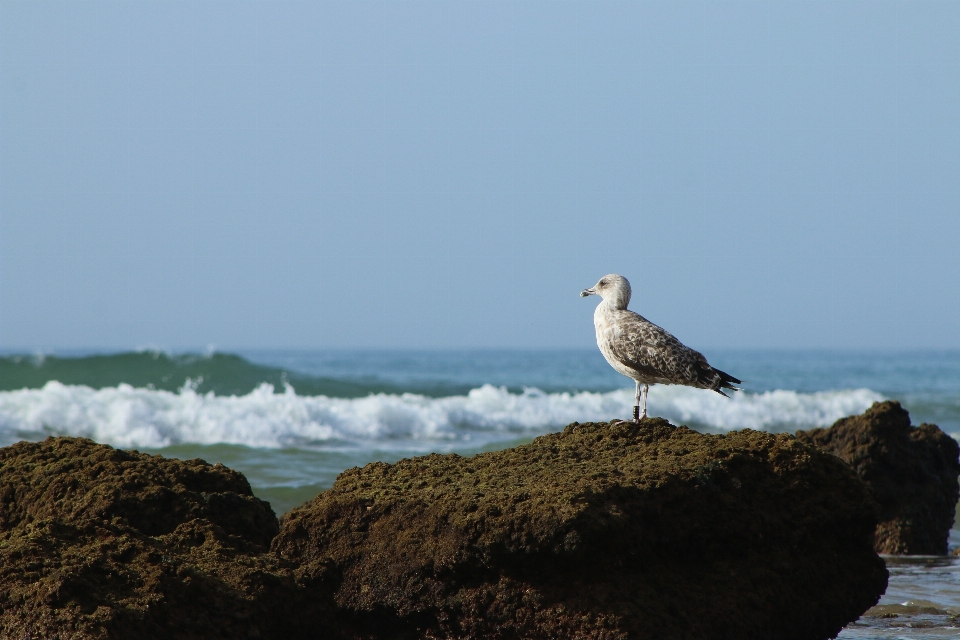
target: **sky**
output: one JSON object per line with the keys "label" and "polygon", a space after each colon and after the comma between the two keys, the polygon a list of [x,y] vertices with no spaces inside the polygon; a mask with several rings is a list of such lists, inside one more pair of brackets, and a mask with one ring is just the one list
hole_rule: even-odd
{"label": "sky", "polygon": [[0,2],[0,350],[168,348],[590,348],[595,298],[581,299],[577,293],[612,271],[630,278],[634,292],[631,308],[696,348],[956,349],[960,341],[960,2],[533,2],[173,2]]}

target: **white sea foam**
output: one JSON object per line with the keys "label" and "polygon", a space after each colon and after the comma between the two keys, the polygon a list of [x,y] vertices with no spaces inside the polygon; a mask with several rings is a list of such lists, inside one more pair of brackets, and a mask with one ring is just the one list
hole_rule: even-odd
{"label": "white sea foam", "polygon": [[[42,388],[0,392],[0,444],[55,435],[83,436],[119,447],[156,448],[177,444],[203,444],[226,443],[268,448],[357,446],[407,450],[449,449],[458,446],[508,440],[548,432],[574,421],[603,421],[632,415],[633,390],[548,394],[532,388],[519,394],[486,384],[464,396],[432,398],[414,394],[379,394],[357,399],[300,396],[288,385],[282,394],[266,383],[245,396],[202,395],[186,384],[178,393],[122,386],[100,389],[50,382]],[[650,415],[660,415],[676,423],[717,430],[744,428],[786,430],[828,425],[840,417],[861,412],[883,396],[866,389],[803,394],[785,390],[758,394],[736,393],[731,400],[703,390],[657,386],[650,392]]]}
{"label": "white sea foam", "polygon": [[729,400],[717,394],[685,387],[655,387],[657,397],[655,401],[651,390],[652,415],[660,415],[677,424],[693,423],[722,431],[745,428],[764,430],[788,431],[828,426],[841,417],[862,413],[874,403],[885,399],[881,394],[867,389],[824,391],[813,393],[799,393],[794,391],[778,390],[758,394],[744,393],[732,393]]}

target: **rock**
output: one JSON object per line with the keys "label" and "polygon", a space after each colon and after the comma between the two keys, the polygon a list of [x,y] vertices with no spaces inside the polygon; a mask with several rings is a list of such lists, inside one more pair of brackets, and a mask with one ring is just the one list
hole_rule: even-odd
{"label": "rock", "polygon": [[269,505],[253,496],[245,477],[235,471],[199,460],[182,461],[114,449],[82,438],[49,438],[39,443],[20,443],[0,449],[0,638],[139,638],[143,639],[275,637],[296,627],[297,620],[284,617],[295,603],[296,586],[288,568],[266,550],[279,525]]}
{"label": "rock", "polygon": [[0,449],[0,638],[138,638],[162,640],[211,638],[372,639],[417,638],[827,638],[876,602],[886,586],[886,569],[871,547],[877,509],[864,485],[842,461],[787,436],[745,431],[710,437],[651,418],[641,423],[575,424],[523,447],[468,458],[435,455],[346,471],[332,489],[285,517],[281,529],[268,504],[254,497],[243,475],[221,466],[123,451],[82,439],[54,438]]}
{"label": "rock", "polygon": [[893,554],[945,555],[960,491],[958,480],[960,473],[960,449],[957,442],[934,425],[924,424],[912,428],[909,413],[896,401],[876,403],[862,415],[843,418],[827,429],[816,429],[806,432],[798,431],[795,437],[837,456],[852,466],[868,486],[880,507],[880,521],[875,533],[875,547],[878,553]]}
{"label": "rock", "polygon": [[724,435],[705,435],[652,418],[639,423],[571,424],[561,433],[538,437],[532,444],[467,458],[436,454],[390,464],[376,463],[343,472],[331,489],[286,515],[271,549],[294,565],[298,581],[317,605],[327,607],[331,597],[339,609],[338,624],[348,638],[739,638],[829,638],[877,602],[886,587],[887,570],[871,546],[878,513],[866,487],[848,465],[791,437],[745,430]]}

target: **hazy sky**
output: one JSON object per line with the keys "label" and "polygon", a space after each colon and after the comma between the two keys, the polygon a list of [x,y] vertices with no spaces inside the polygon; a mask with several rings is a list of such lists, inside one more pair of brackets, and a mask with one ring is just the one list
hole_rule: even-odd
{"label": "hazy sky", "polygon": [[620,272],[634,283],[633,308],[700,350],[712,347],[960,347],[960,2],[310,2],[1,2],[0,24],[0,349],[169,347],[588,347],[594,343],[592,315],[597,299],[577,295],[608,272]]}

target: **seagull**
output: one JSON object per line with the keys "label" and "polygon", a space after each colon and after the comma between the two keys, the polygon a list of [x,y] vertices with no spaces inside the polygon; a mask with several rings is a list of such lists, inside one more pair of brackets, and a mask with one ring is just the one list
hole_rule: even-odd
{"label": "seagull", "polygon": [[[598,295],[603,299],[595,310],[594,319],[598,347],[609,364],[618,372],[634,380],[636,384],[634,422],[647,417],[646,406],[649,384],[677,384],[712,390],[729,398],[723,389],[741,390],[732,385],[742,383],[737,378],[710,366],[702,354],[685,346],[670,333],[627,308],[631,297],[631,288],[627,279],[617,274],[609,274],[600,279],[596,285],[581,292],[580,297]],[[642,396],[642,412],[640,406]]]}

